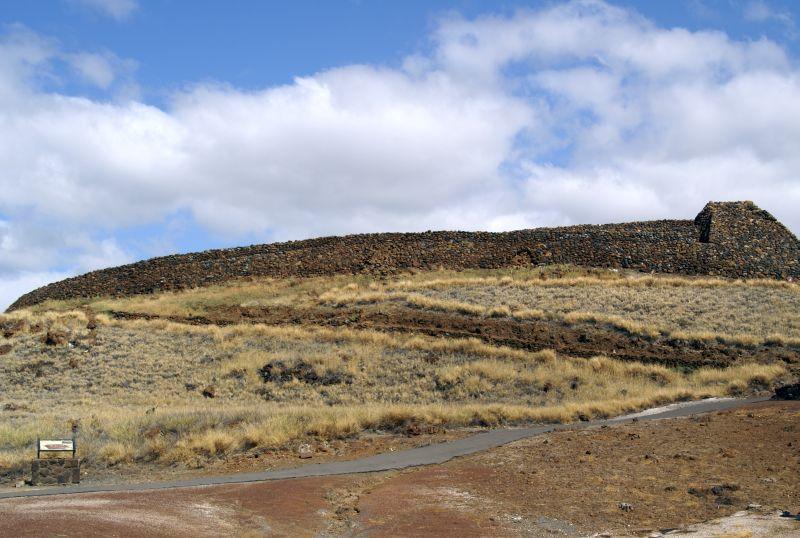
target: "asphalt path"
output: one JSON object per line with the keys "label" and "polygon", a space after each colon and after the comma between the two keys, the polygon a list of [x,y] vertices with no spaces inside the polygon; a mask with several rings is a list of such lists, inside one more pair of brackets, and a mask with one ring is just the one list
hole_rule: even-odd
{"label": "asphalt path", "polygon": [[610,419],[597,420],[564,425],[549,425],[519,428],[495,429],[458,440],[376,455],[349,461],[343,461],[305,465],[295,468],[217,476],[206,476],[174,481],[125,484],[57,486],[39,489],[22,488],[0,492],[0,499],[104,492],[139,491],[255,482],[273,480],[388,471],[444,463],[454,458],[501,446],[519,440],[555,431],[584,429],[598,426],[619,424],[637,420],[656,420],[683,417],[725,410],[766,400],[767,396],[747,399],[710,399],[676,404]]}

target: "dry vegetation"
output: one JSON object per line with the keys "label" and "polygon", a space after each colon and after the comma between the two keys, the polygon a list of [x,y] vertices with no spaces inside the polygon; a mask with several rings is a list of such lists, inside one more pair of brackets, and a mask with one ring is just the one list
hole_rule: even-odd
{"label": "dry vegetation", "polygon": [[[236,451],[276,448],[308,436],[328,439],[353,435],[365,429],[393,430],[414,423],[433,425],[491,425],[529,421],[565,421],[609,415],[681,399],[740,393],[753,386],[766,386],[785,371],[780,365],[742,365],[723,370],[703,369],[685,373],[658,366],[626,363],[602,357],[587,360],[559,357],[550,352],[533,353],[487,345],[474,340],[446,340],[417,336],[402,337],[367,331],[252,326],[196,327],[160,321],[103,321],[90,331],[80,313],[27,319],[25,331],[10,338],[14,349],[3,358],[0,380],[4,407],[0,436],[1,456],[7,464],[24,456],[38,435],[62,435],[78,420],[82,456],[109,464],[137,461],[198,464],[208,458]],[[47,332],[62,331],[68,335],[66,343],[51,346],[41,342]],[[210,388],[213,398],[202,395]]]}
{"label": "dry vegetation", "polygon": [[494,281],[509,279],[530,282],[542,281],[542,277],[551,280],[555,278],[566,281],[573,278],[586,277],[596,280],[616,280],[622,278],[620,274],[612,271],[579,268],[567,266],[550,266],[530,269],[516,268],[484,270],[417,272],[387,277],[377,277],[369,274],[357,275],[340,275],[310,278],[251,278],[233,281],[224,284],[175,292],[119,298],[100,298],[93,300],[48,301],[30,308],[30,312],[68,311],[85,306],[97,312],[112,311],[145,313],[163,316],[202,316],[221,306],[275,307],[279,306],[312,307],[318,304],[321,296],[333,290],[384,290],[397,285],[428,285],[433,282],[446,281],[456,282],[464,279]]}
{"label": "dry vegetation", "polygon": [[544,269],[422,273],[384,280],[365,276],[237,282],[198,290],[128,298],[46,304],[1,318],[6,334],[0,344],[12,346],[0,359],[0,467],[12,465],[29,455],[36,436],[68,434],[72,423],[78,424],[80,453],[91,465],[120,465],[133,462],[196,466],[226,454],[292,447],[301,440],[343,438],[368,430],[404,431],[409,425],[432,426],[498,425],[537,421],[564,422],[612,415],[674,401],[703,397],[737,395],[768,387],[787,372],[785,365],[736,363],[725,369],[702,368],[688,371],[603,357],[584,359],[490,345],[475,339],[442,338],[342,328],[261,325],[197,326],[161,320],[118,320],[103,313],[114,311],[181,317],[202,315],[224,306],[289,306],[300,308],[403,301],[414,308],[459,310],[475,316],[552,316],[567,323],[592,320],[647,334],[711,333],[709,338],[756,339],[793,343],[800,335],[800,294],[795,284],[630,276],[610,271],[556,267]]}
{"label": "dry vegetation", "polygon": [[368,275],[323,277],[304,279],[261,279],[233,282],[218,286],[156,295],[86,301],[47,302],[34,308],[34,312],[69,310],[83,305],[97,312],[130,312],[169,317],[203,316],[221,307],[275,307],[312,308],[322,305],[337,306],[365,304],[400,303],[414,307],[482,316],[510,316],[519,319],[554,319],[568,324],[589,323],[605,325],[650,338],[664,337],[686,342],[712,341],[741,346],[784,345],[800,348],[800,284],[785,281],[674,277],[565,266],[550,266],[539,268],[425,272],[377,278]]}
{"label": "dry vegetation", "polygon": [[587,322],[607,325],[649,338],[665,337],[686,341],[716,341],[735,345],[752,346],[768,344],[800,347],[800,286],[792,283],[767,280],[741,281],[668,277],[627,277],[616,274],[616,278],[585,277],[516,279],[509,276],[498,278],[433,278],[427,281],[402,280],[385,285],[370,285],[366,289],[352,285],[332,289],[322,295],[319,300],[332,305],[359,304],[399,301],[415,307],[489,317],[513,317],[519,319],[554,319],[568,324]]}

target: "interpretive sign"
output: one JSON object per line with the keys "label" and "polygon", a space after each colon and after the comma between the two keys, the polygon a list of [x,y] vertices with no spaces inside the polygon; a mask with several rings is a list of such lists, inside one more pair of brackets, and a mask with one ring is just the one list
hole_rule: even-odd
{"label": "interpretive sign", "polygon": [[72,452],[73,457],[75,456],[76,448],[76,444],[74,439],[37,439],[37,458],[40,458],[42,452]]}

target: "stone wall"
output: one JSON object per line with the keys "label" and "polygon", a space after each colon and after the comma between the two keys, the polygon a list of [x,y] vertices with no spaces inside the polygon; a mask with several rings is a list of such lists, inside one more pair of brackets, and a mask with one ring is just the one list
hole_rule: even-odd
{"label": "stone wall", "polygon": [[48,458],[33,460],[31,464],[31,485],[78,484],[80,481],[80,459],[76,458]]}
{"label": "stone wall", "polygon": [[645,271],[691,275],[716,275],[726,277],[800,278],[800,241],[773,217],[750,202],[710,202],[694,220],[671,220],[546,228],[499,233],[477,232],[439,232],[364,234],[260,245],[162,257],[89,273],[42,287],[19,298],[9,310],[33,305],[49,299],[68,299],[107,295],[119,296],[203,286],[247,276],[312,276],[364,272],[385,274],[407,269],[446,269],[493,268],[560,263],[599,267],[630,268]]}
{"label": "stone wall", "polygon": [[791,232],[766,211],[760,209],[750,202],[738,203],[708,203],[694,221],[700,228],[700,241],[703,243],[700,250],[700,264],[711,274],[738,276],[743,277],[767,276],[779,278],[797,277],[800,270],[798,242]]}

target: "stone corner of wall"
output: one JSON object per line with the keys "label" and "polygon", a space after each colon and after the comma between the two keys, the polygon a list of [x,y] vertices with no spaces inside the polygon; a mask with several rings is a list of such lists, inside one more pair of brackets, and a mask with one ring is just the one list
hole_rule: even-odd
{"label": "stone corner of wall", "polygon": [[[739,240],[745,235],[750,235],[765,242],[772,242],[776,246],[784,241],[793,242],[797,240],[790,231],[777,220],[774,216],[751,201],[717,202],[711,202],[707,203],[694,220],[695,225],[699,228],[699,240],[704,243],[711,242],[720,243]],[[756,230],[760,230],[763,237],[758,237]],[[746,229],[752,229],[751,234],[746,233]]]}

